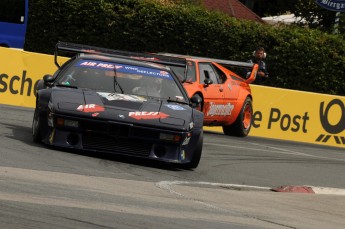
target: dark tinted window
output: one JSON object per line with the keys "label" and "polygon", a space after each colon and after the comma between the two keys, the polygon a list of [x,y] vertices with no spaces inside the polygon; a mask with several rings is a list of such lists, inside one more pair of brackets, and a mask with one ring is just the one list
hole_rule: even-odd
{"label": "dark tinted window", "polygon": [[0,0],[0,21],[3,22],[16,23],[20,24],[24,23],[25,17],[25,0]]}

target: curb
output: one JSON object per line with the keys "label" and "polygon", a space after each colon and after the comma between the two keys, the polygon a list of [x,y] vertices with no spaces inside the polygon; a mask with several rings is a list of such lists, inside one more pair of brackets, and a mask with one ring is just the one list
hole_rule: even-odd
{"label": "curb", "polygon": [[341,189],[324,187],[305,186],[291,186],[285,185],[287,186],[280,186],[276,188],[272,188],[271,191],[280,192],[298,193],[317,194],[336,195],[345,195],[345,189]]}

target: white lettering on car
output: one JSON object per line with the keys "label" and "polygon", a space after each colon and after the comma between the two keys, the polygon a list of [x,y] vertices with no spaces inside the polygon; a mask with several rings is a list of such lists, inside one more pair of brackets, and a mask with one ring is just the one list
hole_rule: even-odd
{"label": "white lettering on car", "polygon": [[209,110],[207,112],[207,116],[216,116],[214,115],[224,116],[231,115],[232,110],[234,109],[234,105],[233,105],[230,103],[229,103],[225,105],[220,104],[216,104],[212,102],[210,104]]}

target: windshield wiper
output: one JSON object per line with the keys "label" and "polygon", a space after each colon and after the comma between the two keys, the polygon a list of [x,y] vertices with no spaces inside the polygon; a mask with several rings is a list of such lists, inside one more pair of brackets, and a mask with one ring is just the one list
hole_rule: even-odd
{"label": "windshield wiper", "polygon": [[76,86],[65,84],[56,84],[57,87],[62,87],[73,88],[78,89],[78,87]]}
{"label": "windshield wiper", "polygon": [[113,71],[114,69],[114,78],[113,76],[114,82],[114,90],[116,93],[116,86],[118,86],[120,88],[121,92],[121,94],[124,94],[124,91],[120,84],[118,83],[117,78],[116,66],[115,64]]}

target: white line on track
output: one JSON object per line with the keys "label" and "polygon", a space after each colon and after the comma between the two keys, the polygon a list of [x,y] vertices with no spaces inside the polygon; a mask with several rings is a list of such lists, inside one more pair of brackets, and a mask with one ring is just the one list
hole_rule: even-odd
{"label": "white line on track", "polygon": [[210,145],[223,147],[230,148],[243,149],[255,151],[266,152],[270,152],[279,154],[283,154],[301,156],[315,158],[320,159],[324,159],[336,161],[345,161],[345,159],[335,158],[333,158],[318,156],[308,154],[281,148],[273,147],[265,145],[247,142],[249,144],[262,147],[265,148],[270,148],[268,149],[264,149],[245,147],[237,146],[221,144],[211,143],[204,143],[204,145]]}

